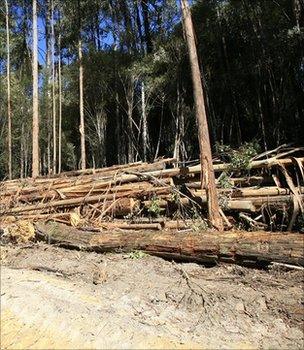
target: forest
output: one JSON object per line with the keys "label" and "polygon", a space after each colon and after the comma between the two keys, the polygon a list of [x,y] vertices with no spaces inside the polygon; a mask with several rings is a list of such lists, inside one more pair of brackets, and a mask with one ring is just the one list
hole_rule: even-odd
{"label": "forest", "polygon": [[[176,158],[181,165],[200,158],[192,89],[191,73],[181,18],[180,3],[174,0],[36,0],[36,23],[33,23],[33,2],[29,0],[1,0],[0,16],[0,179],[31,177],[32,170],[33,110],[33,76],[32,59],[38,54],[37,76],[39,109],[38,116],[39,174],[45,175],[83,168],[96,168],[139,161],[152,161],[162,156]],[[245,144],[262,152],[286,143],[303,144],[304,117],[303,0],[198,0],[191,3],[213,154],[217,154],[226,147],[237,148]],[[34,26],[38,27],[38,53],[33,52]]]}
{"label": "forest", "polygon": [[1,349],[304,349],[304,304],[303,300],[304,260],[304,0],[0,0],[0,287],[1,291],[0,326]]}

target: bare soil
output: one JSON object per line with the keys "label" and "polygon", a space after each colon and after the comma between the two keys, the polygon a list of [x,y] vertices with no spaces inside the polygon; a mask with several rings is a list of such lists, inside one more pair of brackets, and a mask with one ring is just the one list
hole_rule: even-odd
{"label": "bare soil", "polygon": [[44,244],[27,245],[6,245],[1,247],[1,349],[46,349],[121,348],[179,349],[214,348],[246,349],[250,348],[277,349],[302,349],[304,345],[303,327],[304,323],[303,272],[274,270],[268,271],[256,270],[230,265],[222,265],[210,268],[195,264],[178,264],[138,253],[130,254],[99,254],[67,250]]}

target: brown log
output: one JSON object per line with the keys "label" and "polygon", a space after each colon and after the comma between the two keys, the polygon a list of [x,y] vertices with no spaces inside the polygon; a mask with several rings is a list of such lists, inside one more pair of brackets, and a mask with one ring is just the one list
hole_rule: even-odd
{"label": "brown log", "polygon": [[[249,176],[247,177],[246,177],[229,178],[229,182],[232,186],[249,187],[251,186],[266,185],[274,184],[274,181],[272,177],[268,176]],[[176,182],[179,184],[184,184],[190,189],[200,189],[201,185],[197,176],[192,177],[194,178],[187,178],[188,183],[187,181],[185,184],[185,179],[182,179]],[[219,188],[220,188],[220,184],[218,179],[216,179],[216,183],[218,187]]]}
{"label": "brown log", "polygon": [[[147,179],[156,178],[162,181],[166,178],[171,178],[177,176],[186,177],[190,175],[200,174],[201,168],[200,164],[192,167],[182,168],[178,168],[150,171],[145,171],[141,173],[141,176],[133,174],[119,174],[114,177],[112,173],[109,177],[98,176],[98,180],[100,188],[126,183],[134,182]],[[7,181],[1,184],[0,191],[0,198],[9,195],[17,195],[38,191],[37,184],[39,183],[39,179],[27,179],[22,181],[18,180]],[[51,188],[56,189],[69,186],[68,184],[73,185],[73,180],[75,185],[84,184],[92,184],[92,177],[90,177],[66,179],[68,178],[46,179],[40,179],[42,181],[42,185],[39,190],[44,191]],[[267,160],[257,161],[251,162],[249,168],[252,169],[275,166],[279,164],[282,164],[286,166],[294,164],[294,160],[290,158],[277,160],[276,158],[271,158]],[[231,168],[230,163],[226,163],[222,164],[214,164],[214,172],[219,172],[226,171]],[[299,164],[304,164],[304,158],[297,158]],[[154,164],[150,164],[151,168]]]}
{"label": "brown log", "polygon": [[[253,212],[257,211],[255,206],[251,200],[228,200],[226,204],[226,208],[230,210],[239,210]],[[166,199],[161,199],[157,201],[157,205],[161,208],[169,208],[173,206],[177,206],[177,203],[171,201],[170,198],[164,198]],[[204,206],[208,203],[206,197],[196,197],[194,202],[195,202],[200,206]],[[179,205],[188,206],[193,204],[194,203],[187,198],[180,198],[178,203]],[[143,205],[147,208],[148,208],[152,205],[152,201],[148,200],[149,201],[143,201]],[[163,196],[166,197],[168,196]]]}
{"label": "brown log", "polygon": [[[291,195],[292,193],[290,189],[288,188],[280,188],[273,186],[271,187],[254,188],[250,187],[246,188],[226,189],[218,189],[218,192],[223,195],[227,195],[232,198],[249,197],[259,197],[272,196],[287,195]],[[192,190],[193,195],[197,197],[206,195],[204,191],[198,190]],[[304,187],[302,186],[303,187],[298,187],[299,193],[304,193]]]}
{"label": "brown log", "polygon": [[273,262],[285,263],[304,267],[304,235],[289,233],[267,233],[263,232],[243,233],[238,231],[225,233],[207,232],[190,232],[184,233],[180,232],[134,231],[104,232],[100,233],[83,231],[56,223],[47,224],[37,223],[36,228],[37,237],[47,242],[69,248],[100,252],[112,252],[119,251],[130,252],[136,250],[141,250],[149,254],[171,259],[193,261],[200,263],[216,263],[220,261],[244,265],[265,266]]}
{"label": "brown log", "polygon": [[[170,193],[171,179],[169,178],[164,181],[164,186],[160,187],[160,186],[157,187],[150,183],[146,181],[120,185],[119,184],[115,186],[111,187],[104,187],[102,183],[101,187],[98,182],[90,183],[89,185],[83,184],[85,185],[80,184],[72,187],[64,187],[60,189],[56,188],[57,189],[52,188],[47,190],[48,191],[39,189],[39,191],[33,192],[30,194],[22,194],[23,191],[20,191],[20,193],[16,198],[20,202],[31,203],[31,202],[51,200],[60,199],[65,199],[74,198],[85,197],[89,195],[96,195],[117,194],[117,196],[123,195],[123,192],[133,192],[135,196],[137,194],[142,195],[152,193],[158,194],[159,193]],[[9,199],[2,199],[0,202],[9,202]],[[11,200],[15,201],[15,197],[12,197]]]}
{"label": "brown log", "polygon": [[[68,176],[64,177],[58,176],[55,178],[42,178],[19,180],[6,181],[1,184],[0,189],[1,197],[11,195],[29,194],[30,193],[40,191],[45,191],[51,189],[59,189],[67,186],[67,188],[86,184],[90,185],[95,182],[109,183],[109,180],[118,180],[113,182],[115,184],[119,184],[119,177],[124,173],[136,172],[140,173],[142,172],[146,173],[152,171],[156,171],[161,172],[164,168],[164,164],[176,161],[172,158],[164,159],[151,164],[145,163],[137,165],[130,164],[108,168],[96,169],[96,173],[91,175],[73,176]],[[82,172],[81,170],[76,172]],[[88,170],[84,170],[85,173]],[[139,179],[138,175],[136,178]]]}
{"label": "brown log", "polygon": [[159,223],[130,223],[126,222],[124,223],[120,223],[115,221],[113,222],[104,222],[99,225],[100,226],[108,230],[116,229],[131,230],[161,230],[162,228],[161,224]]}
{"label": "brown log", "polygon": [[[276,196],[263,196],[257,197],[235,198],[225,200],[225,207],[224,209],[245,211],[254,212],[258,211],[261,206],[269,204],[273,205],[292,204],[293,202],[293,195],[280,195]],[[177,203],[172,202],[171,198],[166,195],[162,195],[157,203],[160,208],[166,208],[172,206],[177,205]],[[194,196],[193,198],[198,205],[205,206],[207,202],[206,196]],[[179,198],[179,205],[189,206],[194,203],[188,198]],[[148,200],[147,201],[143,201],[143,205],[148,208],[152,205],[152,201]],[[304,198],[304,195],[299,195],[300,198],[303,202]]]}
{"label": "brown log", "polygon": [[131,197],[129,197],[130,193],[125,192],[123,197],[114,197],[113,194],[106,195],[100,196],[101,195],[69,199],[57,201],[52,201],[45,203],[39,203],[35,205],[27,205],[19,207],[12,208],[6,211],[5,215],[9,215],[18,214],[25,212],[30,212],[34,213],[36,211],[40,213],[47,212],[56,208],[78,207],[79,206],[90,203],[100,203],[102,206],[105,202],[105,208],[116,202],[117,202],[114,207],[117,207],[119,203],[130,203],[126,206],[127,208],[122,210],[122,214],[126,215],[132,212],[133,208],[137,205],[138,201]]}

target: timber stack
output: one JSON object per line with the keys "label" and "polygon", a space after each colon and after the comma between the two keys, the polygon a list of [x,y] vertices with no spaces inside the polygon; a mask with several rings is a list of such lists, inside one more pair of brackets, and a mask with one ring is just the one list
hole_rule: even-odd
{"label": "timber stack", "polygon": [[[151,164],[141,162],[104,168],[64,172],[56,176],[43,177],[6,181],[0,183],[0,224],[8,223],[20,220],[43,221],[55,221],[72,225],[102,229],[129,229],[134,230],[147,229],[151,230],[172,229],[183,230],[195,227],[198,221],[193,218],[203,218],[207,200],[205,191],[201,189],[200,178],[200,164],[182,167],[173,159],[159,159]],[[291,149],[289,148],[280,153],[274,151],[265,153],[253,159],[242,169],[236,168],[231,164],[215,160],[213,165],[216,176],[217,188],[223,216],[225,217],[227,227],[240,222],[251,228],[266,229],[291,230],[298,225],[303,214],[304,182],[304,152],[302,148]],[[205,220],[199,219],[199,225],[203,224]]]}

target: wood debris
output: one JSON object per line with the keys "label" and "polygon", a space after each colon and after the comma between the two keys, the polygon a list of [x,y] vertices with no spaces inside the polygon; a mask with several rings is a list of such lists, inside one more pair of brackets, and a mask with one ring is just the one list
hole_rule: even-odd
{"label": "wood debris", "polygon": [[[11,223],[21,220],[38,221],[55,221],[68,224],[75,227],[84,226],[105,229],[159,230],[168,229],[187,230],[197,224],[193,217],[203,217],[206,209],[206,192],[200,189],[200,165],[185,167],[178,167],[175,159],[160,159],[151,164],[141,162],[98,169],[93,169],[65,172],[57,176],[5,181],[0,184],[0,224]],[[299,214],[303,214],[304,185],[303,178],[304,158],[302,149],[295,149],[294,154],[291,151],[275,155],[271,152],[271,158],[264,158],[270,155],[265,154],[249,163],[247,169],[234,169],[231,164],[214,161],[214,167],[222,214],[225,213],[227,227],[239,219],[251,228],[280,229],[293,229]],[[200,219],[203,226],[205,221]]]}

